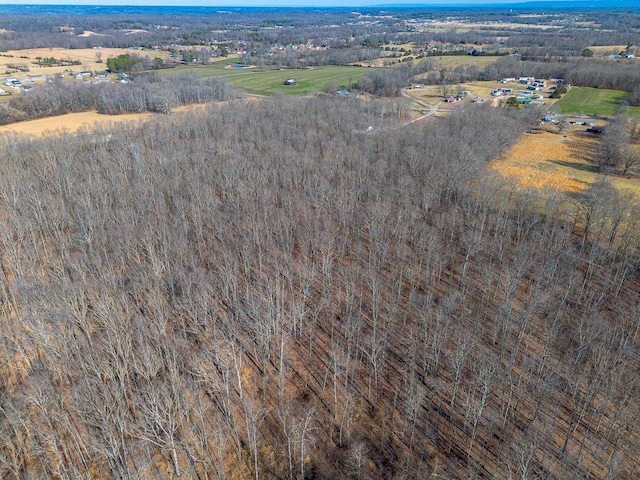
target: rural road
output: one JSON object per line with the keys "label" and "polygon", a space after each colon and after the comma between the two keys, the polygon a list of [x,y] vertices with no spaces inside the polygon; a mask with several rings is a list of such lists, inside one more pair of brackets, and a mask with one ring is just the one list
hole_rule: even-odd
{"label": "rural road", "polygon": [[[438,112],[451,112],[451,110],[444,110],[439,108],[442,102],[438,102],[437,104],[433,105],[427,105],[429,108],[429,112],[399,126],[398,128],[402,128],[425,119],[436,114]],[[412,96],[406,93],[405,88],[401,92],[402,96],[418,102],[425,104],[424,103]]]}
{"label": "rural road", "polygon": [[438,112],[438,108],[442,102],[438,102],[437,104],[433,106],[429,106],[430,109],[428,113],[422,115],[412,120],[401,125],[399,128],[401,128],[422,120],[433,115]]}

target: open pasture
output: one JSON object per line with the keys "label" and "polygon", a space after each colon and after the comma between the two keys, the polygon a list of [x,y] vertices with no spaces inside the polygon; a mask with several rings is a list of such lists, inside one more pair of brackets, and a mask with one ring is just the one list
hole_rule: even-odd
{"label": "open pasture", "polygon": [[[609,117],[615,114],[620,105],[620,103],[628,97],[628,93],[622,91],[584,87],[572,87],[562,98],[555,103],[560,112],[564,114],[580,114],[604,117]],[[640,114],[640,107],[630,107],[628,111],[632,115]]]}
{"label": "open pasture", "polygon": [[[367,72],[367,68],[344,66],[323,66],[304,69],[293,69],[261,70],[257,68],[240,69],[234,68],[226,68],[225,63],[219,62],[213,65],[200,67],[178,68],[159,72],[163,75],[169,76],[184,72],[192,72],[200,78],[219,76],[225,76],[229,83],[250,93],[261,95],[288,94],[303,94],[322,90],[327,83],[331,82],[341,86],[348,87],[356,81]],[[294,85],[284,85],[285,79],[293,78],[298,82]]]}

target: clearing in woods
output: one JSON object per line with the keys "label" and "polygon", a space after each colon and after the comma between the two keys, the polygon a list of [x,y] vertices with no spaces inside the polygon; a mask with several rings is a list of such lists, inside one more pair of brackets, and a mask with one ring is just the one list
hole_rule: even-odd
{"label": "clearing in woods", "polygon": [[[484,101],[490,101],[495,100],[499,97],[491,97],[491,91],[496,88],[497,82],[493,81],[480,81],[470,83],[447,85],[448,86],[436,85],[428,85],[422,88],[405,89],[405,95],[412,98],[425,105],[434,106],[439,105],[441,111],[453,110],[457,108],[461,105],[471,103],[476,97],[480,97]],[[455,95],[460,91],[466,91],[470,92],[466,97],[459,102],[453,104],[443,103],[445,97]],[[420,81],[419,77],[416,82]]]}
{"label": "clearing in woods", "polygon": [[[504,177],[514,179],[518,185],[525,188],[548,189],[567,193],[580,192],[595,182],[601,177],[592,161],[599,139],[580,132],[568,132],[561,134],[546,132],[525,134],[503,157],[492,164],[492,168]],[[621,192],[633,193],[640,200],[640,181],[636,178],[625,178],[610,175],[609,180]]]}
{"label": "clearing in woods", "polygon": [[112,115],[103,115],[91,110],[91,112],[72,113],[58,116],[26,121],[0,126],[0,134],[7,133],[13,133],[40,136],[48,134],[63,133],[74,133],[83,128],[93,128],[99,125],[108,126],[106,125],[127,122],[135,122],[152,117],[155,114],[151,113]]}
{"label": "clearing in woods", "polygon": [[[273,69],[263,70],[252,68],[233,68],[234,64],[226,61],[220,61],[208,66],[188,67],[182,67],[158,71],[158,75],[170,77],[179,73],[190,72],[201,78],[220,76],[225,76],[230,84],[234,85],[250,93],[261,95],[290,94],[304,94],[316,91],[322,91],[325,86],[330,83],[342,87],[348,88],[367,72],[366,68],[350,66],[322,66],[303,69]],[[298,82],[294,85],[285,85],[284,81],[292,77]]]}
{"label": "clearing in woods", "polygon": [[[608,117],[614,115],[619,107],[622,101],[627,99],[629,94],[623,91],[585,87],[572,87],[555,105],[558,107],[561,113],[570,114],[582,114]],[[632,115],[640,114],[640,107],[628,107],[627,112]]]}
{"label": "clearing in woods", "polygon": [[[152,113],[148,112],[116,115],[104,115],[91,110],[90,112],[73,113],[51,117],[14,123],[0,126],[0,135],[7,133],[21,134],[39,136],[61,133],[73,134],[82,129],[90,130],[100,127],[106,127],[123,123],[135,123],[157,117],[164,117],[164,114]],[[182,106],[172,109],[172,113],[192,113],[206,108],[215,103]]]}

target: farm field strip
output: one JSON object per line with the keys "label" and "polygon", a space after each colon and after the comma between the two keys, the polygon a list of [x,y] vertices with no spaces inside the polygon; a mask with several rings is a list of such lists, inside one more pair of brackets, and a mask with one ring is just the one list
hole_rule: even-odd
{"label": "farm field strip", "polygon": [[[624,100],[628,97],[628,93],[622,91],[584,87],[572,87],[556,104],[562,114],[581,114],[606,117],[614,115],[619,106],[620,102]],[[628,111],[631,115],[640,114],[640,107],[630,107]]]}
{"label": "farm field strip", "polygon": [[[527,134],[500,159],[492,164],[492,168],[502,176],[516,181],[518,185],[524,188],[549,189],[567,193],[580,192],[598,180],[601,176],[587,159],[598,145],[598,139],[585,136],[579,133],[571,133],[564,135],[544,132],[535,134]],[[630,193],[640,200],[640,181],[637,179],[612,176],[607,179],[621,192]]]}
{"label": "farm field strip", "polygon": [[600,54],[605,54],[610,52],[615,54],[626,51],[627,45],[606,45],[604,46],[589,46],[588,48],[595,53]]}
{"label": "farm field strip", "polygon": [[538,134],[527,134],[506,154],[505,158],[493,164],[493,168],[506,178],[515,178],[522,187],[549,188],[566,192],[582,191],[591,180],[583,175],[574,175],[573,169],[567,168],[553,162],[570,162],[575,161],[575,157],[572,153],[570,145],[563,136],[545,132]]}
{"label": "farm field strip", "polygon": [[39,136],[58,133],[74,133],[83,128],[93,128],[98,125],[106,125],[120,123],[140,121],[151,117],[157,114],[149,113],[114,115],[104,115],[93,112],[72,113],[59,116],[45,118],[21,122],[0,126],[0,134],[9,133],[14,133]]}
{"label": "farm field strip", "polygon": [[425,58],[434,60],[441,66],[454,68],[462,65],[465,66],[474,66],[480,68],[482,68],[495,62],[502,57],[498,56],[483,56],[461,55],[449,55],[445,56],[427,57]]}
{"label": "farm field strip", "polygon": [[[302,94],[314,91],[321,91],[327,83],[334,82],[340,86],[347,86],[355,82],[366,73],[367,69],[361,67],[339,66],[323,66],[306,69],[291,69],[269,70],[262,71],[256,68],[239,69],[235,68],[227,68],[219,63],[215,65],[200,67],[181,67],[171,70],[166,70],[158,73],[164,76],[172,76],[182,72],[192,72],[197,76],[202,78],[218,76],[225,76],[229,83],[254,94],[271,95],[279,93]],[[295,78],[298,84],[288,86],[283,83],[287,78]]]}
{"label": "farm field strip", "polygon": [[[153,113],[148,112],[116,115],[105,115],[92,111],[88,112],[72,113],[63,115],[21,122],[0,126],[0,135],[10,133],[40,136],[63,133],[75,133],[82,129],[93,129],[100,127],[124,123],[135,123],[163,116],[163,114]],[[212,104],[196,104],[194,105],[183,106],[173,109],[172,113],[194,112],[205,108]]]}

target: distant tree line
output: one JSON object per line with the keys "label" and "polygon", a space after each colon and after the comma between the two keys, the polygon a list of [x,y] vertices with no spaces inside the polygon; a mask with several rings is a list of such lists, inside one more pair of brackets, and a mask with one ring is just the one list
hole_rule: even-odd
{"label": "distant tree line", "polygon": [[621,90],[631,92],[640,84],[640,70],[635,62],[628,60],[598,59],[583,59],[579,58],[562,61],[538,61],[520,60],[512,56],[499,60],[493,65],[487,67],[485,71],[496,79],[506,76],[530,75],[541,78],[563,78],[566,82],[574,85]]}
{"label": "distant tree line", "polygon": [[[357,47],[353,48],[345,48],[299,52],[286,50],[278,52],[262,57],[261,61],[265,64],[282,66],[292,68],[297,68],[303,66],[344,65],[348,65],[360,62],[367,62],[379,58],[381,51],[377,48],[366,48]],[[260,61],[256,59],[252,59],[254,64]]]}
{"label": "distant tree line", "polygon": [[561,61],[538,61],[524,60],[515,55],[510,55],[499,58],[494,62],[481,69],[475,66],[440,67],[429,72],[420,78],[427,84],[437,84],[441,83],[450,84],[481,80],[498,80],[504,77],[533,76],[540,78],[562,78],[565,82],[573,85],[620,90],[630,93],[628,100],[630,105],[640,105],[640,70],[633,60],[593,59],[574,58]]}
{"label": "distant tree line", "polygon": [[237,95],[236,89],[227,84],[225,77],[200,79],[190,74],[182,74],[167,78],[161,78],[151,73],[134,76],[131,82],[126,84],[106,82],[98,84],[58,81],[51,84],[36,85],[32,90],[11,99],[4,121],[33,119],[69,113],[96,110],[100,113],[109,114],[140,113],[145,111],[167,113],[173,108],[182,105],[210,102],[232,98]]}
{"label": "distant tree line", "polygon": [[402,88],[409,86],[411,79],[433,69],[433,64],[430,60],[425,59],[418,62],[414,62],[394,68],[386,69],[372,69],[367,71],[357,82],[357,88],[363,91],[380,96],[396,96],[400,95]]}

